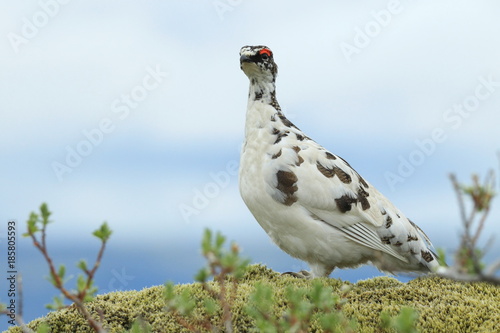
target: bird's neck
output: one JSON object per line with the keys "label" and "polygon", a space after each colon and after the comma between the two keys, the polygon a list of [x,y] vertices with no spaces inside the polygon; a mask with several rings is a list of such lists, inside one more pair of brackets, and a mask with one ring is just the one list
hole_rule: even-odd
{"label": "bird's neck", "polygon": [[261,81],[254,79],[250,79],[250,84],[248,100],[248,104],[246,118],[246,133],[247,135],[254,129],[264,128],[269,122],[276,118],[277,115],[282,115],[280,107],[276,98],[275,87],[274,81],[267,81],[263,80]]}
{"label": "bird's neck", "polygon": [[249,98],[249,104],[259,101],[262,103],[270,105],[274,107],[277,111],[281,111],[279,105],[276,99],[275,86],[275,82],[266,80],[260,80],[253,78],[250,79]]}

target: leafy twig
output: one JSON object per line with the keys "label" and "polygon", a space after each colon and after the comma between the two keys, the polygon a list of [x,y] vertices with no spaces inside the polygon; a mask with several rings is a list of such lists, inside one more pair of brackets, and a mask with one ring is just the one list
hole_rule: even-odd
{"label": "leafy twig", "polygon": [[246,311],[255,321],[256,328],[261,331],[270,332],[287,332],[304,333],[310,331],[312,322],[316,320],[321,327],[323,332],[354,332],[356,324],[354,321],[348,319],[342,312],[343,306],[347,301],[346,296],[351,287],[347,285],[342,286],[339,295],[333,293],[333,288],[325,286],[320,281],[315,280],[310,287],[304,288],[295,288],[289,285],[285,290],[285,301],[287,308],[281,316],[273,315],[273,308],[276,304],[271,286],[259,283],[255,287],[255,291],[251,294],[249,304],[246,308]]}
{"label": "leafy twig", "polygon": [[[449,175],[457,198],[461,218],[464,229],[461,240],[460,249],[456,252],[455,265],[450,267],[440,267],[438,274],[444,277],[462,281],[482,281],[498,285],[500,285],[500,279],[495,276],[495,272],[500,269],[500,262],[496,262],[486,268],[481,261],[484,251],[478,248],[477,243],[480,237],[489,214],[492,200],[494,198],[495,178],[494,172],[491,170],[487,175],[482,185],[477,175],[472,175],[472,186],[467,186],[461,185],[454,174]],[[469,213],[467,213],[464,196],[470,197],[472,203],[472,207]]]}
{"label": "leafy twig", "polygon": [[[204,330],[215,332],[219,331],[223,327],[225,332],[233,332],[233,317],[232,308],[235,299],[238,282],[243,276],[250,260],[240,258],[240,249],[235,243],[231,244],[229,252],[223,248],[226,239],[222,234],[218,233],[213,237],[212,232],[206,228],[202,242],[202,253],[207,261],[207,266],[201,269],[195,276],[195,280],[201,283],[202,288],[207,292],[210,298],[204,300],[204,307],[205,315],[197,318],[193,318],[192,313],[195,307],[192,295],[186,291],[182,292],[179,296],[174,293],[174,287],[172,283],[167,283],[165,289],[166,309],[174,315],[178,323],[187,329],[193,332],[200,332]],[[219,308],[222,312],[220,325],[215,325],[211,322],[211,318],[216,313]],[[218,290],[207,282],[212,277],[218,286]],[[228,285],[228,279],[232,279],[232,283]]]}
{"label": "leafy twig", "polygon": [[[112,232],[105,221],[100,228],[92,234],[101,240],[101,246],[92,270],[88,270],[85,261],[80,261],[78,266],[84,273],[86,278],[80,275],[77,280],[77,289],[74,293],[64,287],[65,266],[61,264],[57,270],[49,254],[46,242],[46,231],[47,225],[51,222],[49,219],[51,213],[44,202],[40,208],[40,215],[32,212],[27,223],[28,231],[23,235],[26,237],[31,237],[34,245],[41,253],[49,266],[50,274],[50,280],[55,287],[63,294],[65,298],[73,302],[79,311],[84,317],[92,328],[99,333],[106,332],[101,323],[93,318],[84,304],[84,302],[91,300],[94,294],[97,290],[93,285],[94,276],[96,271],[100,265],[106,244]],[[63,301],[59,298],[55,298],[55,306],[51,304],[50,308],[56,309],[65,307]],[[37,236],[39,232],[41,235],[39,240]]]}

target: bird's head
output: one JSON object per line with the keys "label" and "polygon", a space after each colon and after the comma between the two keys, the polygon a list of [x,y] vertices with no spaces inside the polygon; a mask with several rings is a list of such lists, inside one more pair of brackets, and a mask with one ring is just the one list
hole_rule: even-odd
{"label": "bird's head", "polygon": [[245,46],[240,49],[240,67],[251,80],[263,80],[271,82],[274,82],[277,75],[278,68],[274,60],[272,51],[267,46],[260,45],[256,46]]}

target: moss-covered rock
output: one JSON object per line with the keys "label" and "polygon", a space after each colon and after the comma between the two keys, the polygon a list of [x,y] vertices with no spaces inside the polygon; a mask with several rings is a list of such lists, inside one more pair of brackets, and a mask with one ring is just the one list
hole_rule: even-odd
{"label": "moss-covered rock", "polygon": [[[380,332],[380,312],[385,311],[395,316],[402,307],[413,307],[419,312],[418,329],[423,332],[497,332],[500,326],[500,288],[483,283],[464,283],[452,281],[437,277],[423,277],[404,283],[389,277],[377,277],[352,284],[336,279],[319,279],[322,283],[338,291],[342,285],[347,284],[353,286],[347,295],[348,302],[343,306],[343,313],[349,318],[355,318],[358,324],[356,330],[360,332]],[[163,286],[158,286],[136,291],[114,292],[99,296],[87,306],[95,317],[99,319],[98,308],[104,318],[104,327],[111,332],[122,332],[129,329],[136,318],[140,317],[150,324],[153,332],[185,332],[172,314],[164,311]],[[285,287],[291,285],[295,287],[310,287],[312,282],[288,276],[283,276],[261,265],[252,265],[245,276],[239,284],[237,299],[233,308],[235,332],[249,332],[253,326],[253,320],[246,315],[244,308],[257,282],[262,282],[272,286],[275,294],[277,314],[286,306],[283,296]],[[74,306],[66,309],[50,313],[45,317],[33,321],[27,325],[34,330],[41,322],[49,323],[52,332],[93,332]],[[175,286],[177,292],[189,288],[200,305],[203,298],[207,295],[199,283]],[[7,332],[21,332],[20,328],[12,328]],[[202,316],[201,310],[195,310],[194,316]]]}

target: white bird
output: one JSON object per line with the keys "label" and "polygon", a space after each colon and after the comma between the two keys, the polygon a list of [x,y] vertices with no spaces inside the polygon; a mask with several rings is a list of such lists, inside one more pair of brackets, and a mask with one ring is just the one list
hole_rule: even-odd
{"label": "white bird", "polygon": [[418,226],[411,221],[384,196],[361,176],[342,158],[330,152],[311,139],[288,120],[282,112],[276,98],[275,85],[277,66],[273,59],[273,53],[267,46],[242,46],[240,53],[240,67],[250,80],[245,129],[245,139],[241,155],[239,175],[240,193],[246,205],[264,230],[279,247],[291,256],[307,262],[311,272],[290,273],[296,276],[308,278],[329,276],[334,268],[354,267],[370,262],[382,271],[393,272],[409,271],[418,272],[434,271],[439,266],[437,256],[432,252],[430,240]]}

